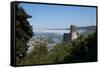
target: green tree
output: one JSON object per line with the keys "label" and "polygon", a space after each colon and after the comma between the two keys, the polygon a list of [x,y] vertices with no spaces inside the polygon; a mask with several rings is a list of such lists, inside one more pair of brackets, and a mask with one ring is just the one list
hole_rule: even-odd
{"label": "green tree", "polygon": [[87,43],[88,44],[86,44],[88,49],[86,57],[87,62],[88,61],[97,61],[97,32],[92,33],[94,34],[89,35],[87,39],[86,38]]}
{"label": "green tree", "polygon": [[17,64],[19,64],[22,58],[25,57],[27,49],[28,48],[26,44],[28,40],[32,37],[34,33],[33,32],[32,27],[28,21],[26,20],[29,18],[31,18],[31,16],[27,14],[23,8],[19,6],[21,4],[17,3],[15,7],[16,7],[15,12],[16,10],[15,20],[16,18],[15,23],[16,21],[15,27],[16,25],[16,60]]}

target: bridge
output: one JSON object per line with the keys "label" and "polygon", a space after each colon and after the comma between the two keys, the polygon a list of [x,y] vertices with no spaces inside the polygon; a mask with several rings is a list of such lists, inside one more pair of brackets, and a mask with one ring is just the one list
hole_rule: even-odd
{"label": "bridge", "polygon": [[[80,27],[76,27],[76,25],[72,25],[70,26],[75,26],[77,30],[95,30],[96,28],[96,26],[88,26]],[[44,29],[46,28],[42,28],[38,29],[35,30],[70,30],[72,28],[50,28]]]}
{"label": "bridge", "polygon": [[70,33],[68,34],[64,33],[63,38],[63,40],[67,41],[68,40],[72,41],[78,37],[78,30],[90,30],[88,31],[92,30],[96,30],[96,26],[90,26],[80,27],[76,27],[76,25],[71,25],[70,28],[52,28],[44,29],[46,28],[42,29],[44,28],[40,29],[35,29],[38,30],[70,30]]}

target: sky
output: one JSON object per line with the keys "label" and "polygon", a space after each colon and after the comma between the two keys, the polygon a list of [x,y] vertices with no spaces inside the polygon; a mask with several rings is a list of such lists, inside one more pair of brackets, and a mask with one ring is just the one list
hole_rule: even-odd
{"label": "sky", "polygon": [[20,5],[27,13],[28,14],[32,16],[33,17],[28,19],[28,20],[33,27],[33,29],[41,29],[56,28],[68,28],[71,26],[69,25],[83,26],[87,26],[96,25],[96,8],[94,7],[87,7],[73,6],[69,6],[53,5],[49,5],[37,4],[21,3],[20,4]]}

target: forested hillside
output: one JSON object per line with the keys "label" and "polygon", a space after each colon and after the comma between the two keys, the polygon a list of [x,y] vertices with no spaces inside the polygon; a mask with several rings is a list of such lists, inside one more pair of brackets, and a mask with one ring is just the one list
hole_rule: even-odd
{"label": "forested hillside", "polygon": [[95,32],[91,34],[86,38],[82,35],[81,35],[76,39],[70,42],[63,42],[55,45],[53,49],[49,51],[48,50],[47,46],[46,45],[44,41],[44,43],[42,42],[38,43],[34,48],[31,54],[30,54],[23,58],[23,60],[19,63],[23,65],[39,64],[44,64],[59,63],[69,63],[84,62],[97,61],[97,38],[96,34],[97,36],[96,32]]}

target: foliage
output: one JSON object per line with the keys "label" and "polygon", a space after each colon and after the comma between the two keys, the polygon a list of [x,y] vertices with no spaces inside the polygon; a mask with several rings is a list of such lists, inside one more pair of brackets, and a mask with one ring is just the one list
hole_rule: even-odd
{"label": "foliage", "polygon": [[27,18],[31,18],[32,17],[28,15],[22,7],[19,7],[19,4],[16,4],[16,16],[15,14],[16,18],[15,16],[16,21],[16,25],[15,23],[16,29],[16,63],[19,64],[21,60],[21,58],[22,60],[24,56],[25,57],[27,49],[27,47],[26,42],[33,36],[33,32],[32,27],[27,20]]}
{"label": "foliage", "polygon": [[94,34],[89,34],[87,38],[86,38],[82,35],[81,34],[78,38],[71,42],[73,47],[71,51],[71,55],[73,56],[69,57],[71,58],[67,60],[66,61],[67,57],[65,57],[65,62],[71,62],[69,63],[74,62],[84,62],[88,61],[86,62],[92,61],[96,61],[97,59],[97,39],[96,35],[97,37],[96,32],[92,33]]}
{"label": "foliage", "polygon": [[51,56],[47,48],[46,44],[42,43],[38,43],[34,48],[31,54],[29,54],[25,57],[24,58],[21,62],[20,64],[26,65],[29,64],[44,64],[51,63],[51,61],[52,61],[50,56]]}
{"label": "foliage", "polygon": [[66,63],[79,62],[92,61],[96,61],[97,57],[97,51],[96,53],[97,49],[96,51],[97,47],[97,41],[96,32],[92,34],[91,34],[86,38],[82,35],[81,35],[76,39],[70,42],[63,42],[56,45],[55,45],[53,49],[49,51],[48,50],[47,46],[45,45],[48,45],[42,42],[37,44],[34,48],[31,54],[29,54],[25,57],[24,58],[21,62],[20,64],[24,65],[37,64],[44,64],[59,63]]}
{"label": "foliage", "polygon": [[86,46],[87,44],[88,48],[87,46],[88,49],[87,56],[86,55],[87,61],[97,61],[97,32],[96,32],[94,33],[91,35],[90,34],[86,40],[87,42]]}

